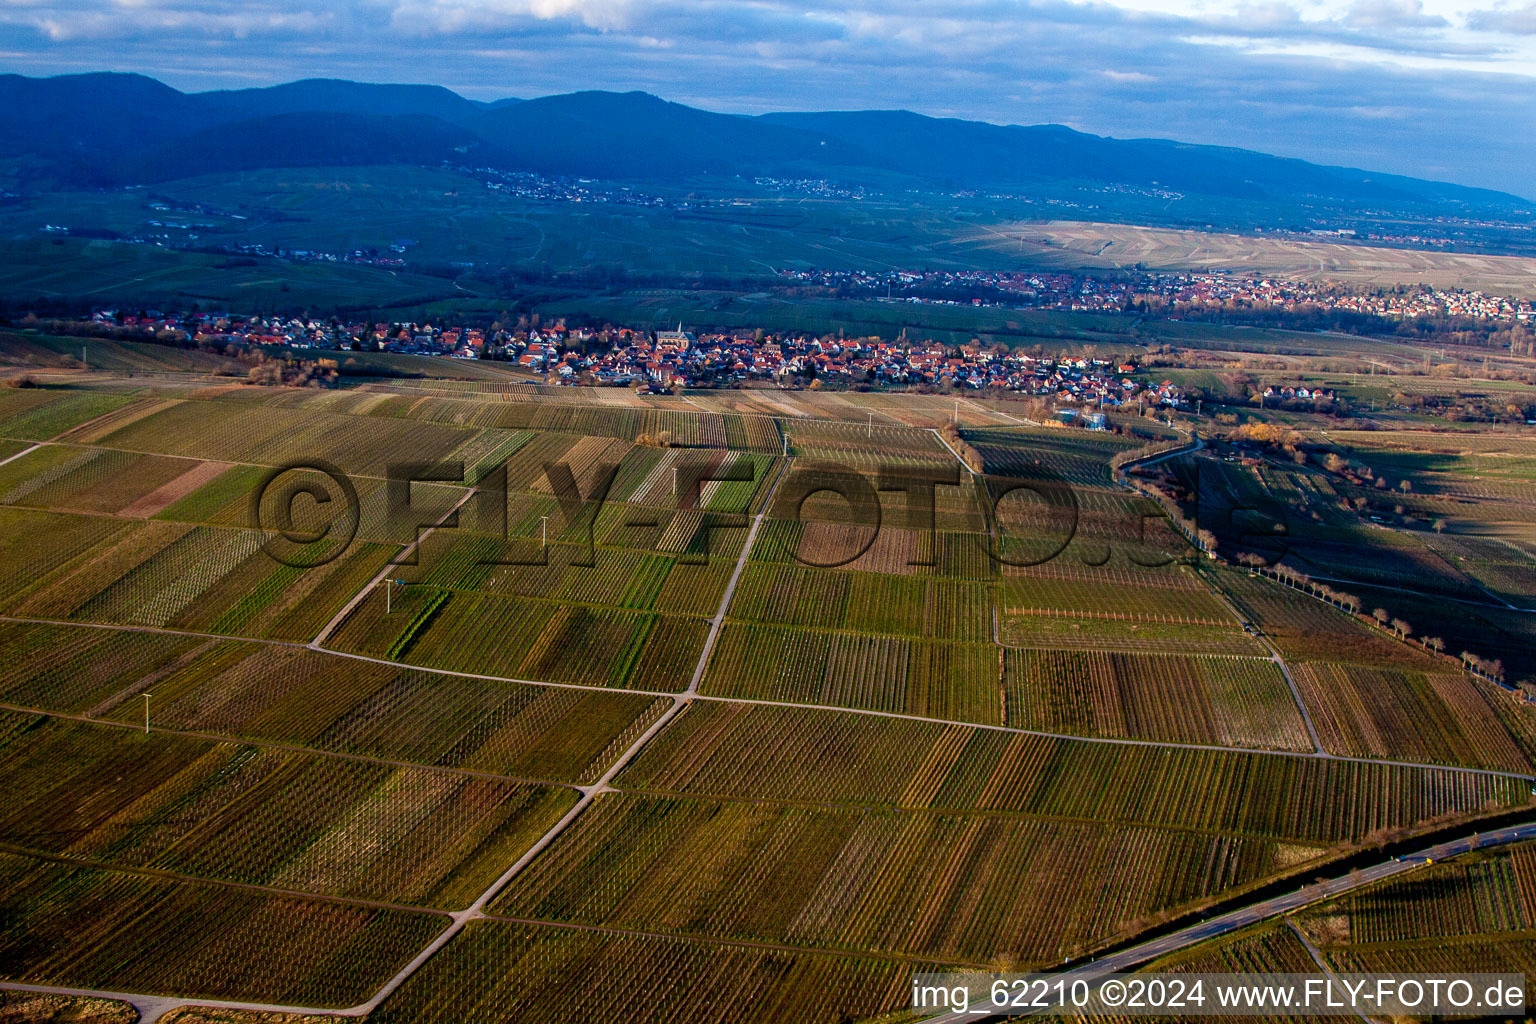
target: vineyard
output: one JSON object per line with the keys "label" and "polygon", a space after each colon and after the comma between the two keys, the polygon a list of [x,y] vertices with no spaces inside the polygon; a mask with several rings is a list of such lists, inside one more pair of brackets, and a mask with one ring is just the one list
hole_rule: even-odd
{"label": "vineyard", "polygon": [[1000,652],[993,645],[953,643],[730,623],[722,632],[701,692],[712,695],[850,707],[988,724],[1003,724]]}
{"label": "vineyard", "polygon": [[417,586],[404,588],[398,600],[391,600],[381,587],[371,591],[327,642],[336,649],[431,668],[512,678],[651,691],[684,689],[702,649],[706,625],[698,619],[523,598],[511,598]]}
{"label": "vineyard", "polygon": [[941,579],[856,572],[837,572],[776,564],[756,564],[748,568],[738,587],[729,612],[734,619],[848,630],[862,633],[891,634],[975,642],[987,642],[991,632],[991,594],[988,585]]}
{"label": "vineyard", "polygon": [[350,473],[384,478],[389,464],[403,460],[424,463],[450,460],[457,449],[474,439],[477,429],[377,416],[338,415],[302,408],[284,408],[231,401],[183,401],[113,430],[93,442],[105,447],[139,452],[274,466],[325,460]]}
{"label": "vineyard", "polygon": [[976,581],[990,581],[997,575],[984,534],[944,531],[931,534],[883,523],[871,540],[870,528],[829,522],[766,519],[751,553],[753,561],[838,567],[849,571],[895,576],[937,576]]}
{"label": "vineyard", "polygon": [[1106,485],[1113,482],[1108,460],[1116,453],[1137,448],[1137,442],[1106,433],[1063,429],[1020,428],[984,428],[961,431],[963,438],[978,449],[984,461],[986,472],[1002,476],[1041,479],[1077,485]]}
{"label": "vineyard", "polygon": [[1411,672],[1362,666],[1315,662],[1298,664],[1292,673],[1308,704],[1325,747],[1334,752],[1529,772],[1532,763],[1499,720],[1489,700],[1464,673]]}
{"label": "vineyard", "polygon": [[262,893],[217,885],[179,882],[148,873],[103,870],[0,851],[0,914],[9,924],[0,935],[0,977],[90,988],[343,1007],[365,998],[448,923],[445,916]]}
{"label": "vineyard", "polygon": [[466,1020],[505,1020],[512,1006],[520,1017],[558,1024],[623,1021],[627,1024],[711,1024],[723,1020],[753,1024],[833,1024],[889,1013],[909,1006],[911,973],[926,966],[909,961],[705,943],[663,935],[577,930],[553,926],[490,920],[472,922],[450,948],[433,959],[369,1020],[378,1024],[458,1024]]}
{"label": "vineyard", "polygon": [[1134,619],[1106,614],[1066,613],[1051,609],[1028,614],[1001,616],[999,630],[1001,643],[1010,647],[1029,649],[1086,649],[1135,653],[1176,653],[1260,657],[1267,653],[1262,643],[1244,631],[1236,621],[1225,627],[1141,618]]}
{"label": "vineyard", "polygon": [[1312,747],[1294,700],[1280,669],[1269,659],[1171,656],[1122,653],[1008,650],[1004,678],[1007,724],[1034,730],[1232,746],[1308,750]]}
{"label": "vineyard", "polygon": [[1301,922],[1335,970],[1374,972],[1478,972],[1531,974],[1536,961],[1536,849],[1525,843],[1510,848],[1466,855],[1418,869],[1407,877],[1381,882],[1306,912]]}
{"label": "vineyard", "polygon": [[688,710],[619,774],[616,784],[625,789],[748,799],[943,810],[1011,812],[1051,818],[1175,827],[1322,843],[1354,842],[1436,819],[1470,815],[1498,807],[1524,807],[1530,801],[1529,787],[1518,780],[1439,770],[1247,752],[1165,748],[1059,739],[955,725],[849,716],[832,711],[708,703]]}
{"label": "vineyard", "polygon": [[[486,905],[381,1004],[369,1024],[521,1020],[642,1024],[901,1024],[914,971],[930,967],[1044,966],[1143,936],[1153,926],[1268,886],[1292,886],[1393,839],[1533,806],[1536,720],[1528,701],[1312,596],[1193,553],[1113,471],[1142,441],[1128,434],[1016,426],[984,398],[750,388],[663,395],[497,381],[349,378],[335,388],[250,387],[219,379],[1,390],[0,484],[0,948],[0,977],[91,989],[343,1008],[367,999],[469,906]],[[1536,970],[1536,847],[1440,864],[1304,912],[1296,919],[1335,967]],[[1351,487],[1310,467],[1201,458],[1232,502],[1269,494],[1320,514],[1292,537],[1362,579],[1436,572],[1471,603],[1381,598],[1423,628],[1498,635],[1512,667],[1536,626],[1490,599],[1530,591],[1534,545],[1519,516],[1409,539],[1342,522]],[[316,568],[290,568],[267,553],[278,534],[251,506],[275,466],[320,459],[340,467],[357,491],[356,540]],[[1418,489],[1404,502],[1525,506],[1524,441],[1485,443],[1464,462],[1385,432],[1355,442]],[[1307,949],[1289,928],[1269,922],[1154,964],[1173,970],[1312,970]],[[391,466],[462,463],[456,479],[390,488]],[[878,528],[828,485],[852,483],[879,502]],[[939,480],[930,522],[920,495],[882,467]],[[320,527],[337,505],[301,501],[294,530]],[[1317,757],[1297,694],[1329,753]],[[409,544],[460,499],[457,518]],[[223,1011],[182,1011],[211,1024]]]}
{"label": "vineyard", "polygon": [[[1152,962],[1139,970],[1146,972],[1245,974],[1313,974],[1319,968],[1300,938],[1284,923],[1266,922],[1196,946],[1184,952]],[[1304,1018],[1290,1014],[1243,1014],[1244,1020],[1258,1024],[1283,1024],[1303,1019],[1321,1024],[1353,1024],[1361,1019],[1355,1016],[1319,1014],[1314,1011]],[[1120,1014],[1094,1014],[1067,1017],[1076,1024],[1172,1024],[1177,1018],[1165,1017],[1131,1016]]]}
{"label": "vineyard", "polygon": [[0,671],[0,701],[14,706],[93,715],[132,725],[142,720],[141,694],[153,686],[155,723],[159,727],[527,779],[585,783],[601,774],[628,736],[643,729],[661,713],[657,701],[640,695],[548,688],[399,669],[297,649],[164,635],[0,622],[0,642],[11,657]]}
{"label": "vineyard", "polygon": [[136,401],[128,396],[103,393],[59,391],[41,389],[29,391],[11,390],[0,396],[0,437],[32,441],[46,440],[94,419],[132,405]]}
{"label": "vineyard", "polygon": [[24,616],[177,628],[237,635],[308,641],[396,551],[392,546],[364,543],[353,545],[343,556],[316,568],[302,569],[279,564],[262,549],[263,535],[255,531],[13,510],[3,515],[25,533],[13,539],[19,556],[10,566],[10,597],[5,610]]}
{"label": "vineyard", "polygon": [[1311,661],[1329,661],[1343,657],[1356,664],[1426,666],[1426,658],[1318,600],[1265,580],[1234,572],[1219,573],[1220,586],[1279,649],[1288,662]]}
{"label": "vineyard", "polygon": [[38,450],[12,464],[12,478],[25,477],[17,485],[4,488],[0,501],[5,504],[107,513],[118,513],[198,467],[200,463],[183,459],[149,456],[103,449],[49,446]]}
{"label": "vineyard", "polygon": [[1008,576],[1004,583],[1003,609],[1009,615],[1027,615],[1047,611],[1149,622],[1172,622],[1206,626],[1229,627],[1236,624],[1227,608],[1203,586],[1172,586],[1122,585],[1113,580],[1113,570],[1105,570],[1098,580],[1075,580],[1043,576]]}
{"label": "vineyard", "polygon": [[117,867],[147,869],[324,895],[355,897],[455,909],[465,906],[514,858],[574,803],[576,794],[568,789],[224,743],[0,711],[0,779],[10,796],[0,816],[0,830],[13,848]]}
{"label": "vineyard", "polygon": [[[504,543],[498,538],[445,530],[428,538],[420,549],[417,566],[401,566],[397,577],[415,585],[500,596],[533,598],[642,611],[659,611],[676,614],[713,614],[723,594],[730,564],[717,550],[706,564],[696,564],[687,556],[634,548],[593,546],[553,540],[546,548],[524,543]],[[717,534],[711,548],[723,538]]]}
{"label": "vineyard", "polygon": [[1095,824],[1046,822],[1012,816],[860,811],[634,796],[606,797],[492,906],[492,913],[625,929],[650,928],[707,938],[759,941],[863,953],[887,953],[984,963],[1002,950],[1023,962],[1051,961],[1068,950],[1096,946],[1152,914],[1250,883],[1315,854],[1315,850],[1259,839]]}

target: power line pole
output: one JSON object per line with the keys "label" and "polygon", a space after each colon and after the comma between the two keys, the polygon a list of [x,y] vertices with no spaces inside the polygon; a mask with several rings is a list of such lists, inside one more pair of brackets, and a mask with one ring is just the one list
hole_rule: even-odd
{"label": "power line pole", "polygon": [[150,732],[150,702],[151,692],[144,692],[142,695],[144,699],[144,731],[147,736]]}

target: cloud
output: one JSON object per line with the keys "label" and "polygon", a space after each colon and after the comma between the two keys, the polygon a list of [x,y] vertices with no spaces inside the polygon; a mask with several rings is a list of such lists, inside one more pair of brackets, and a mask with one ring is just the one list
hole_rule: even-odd
{"label": "cloud", "polygon": [[1482,31],[1512,33],[1520,35],[1536,35],[1536,3],[1529,3],[1522,7],[1503,7],[1472,12],[1467,19],[1469,27]]}
{"label": "cloud", "polygon": [[516,30],[533,22],[567,22],[570,26],[601,31],[620,31],[632,26],[638,5],[634,0],[399,0],[392,8],[390,21],[393,26],[412,34],[438,34],[445,35],[476,34],[500,30]]}
{"label": "cloud", "polygon": [[1442,16],[1425,14],[1421,0],[1360,0],[1349,9],[1343,20],[1349,27],[1359,29],[1399,30],[1429,30],[1449,27],[1450,22]]}

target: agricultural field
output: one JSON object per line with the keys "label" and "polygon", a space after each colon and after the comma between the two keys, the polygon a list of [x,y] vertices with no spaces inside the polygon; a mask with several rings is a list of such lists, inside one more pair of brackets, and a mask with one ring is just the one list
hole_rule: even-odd
{"label": "agricultural field", "polygon": [[1292,673],[1313,715],[1325,748],[1335,752],[1363,756],[1387,757],[1519,771],[1529,770],[1532,760],[1501,722],[1495,704],[1536,723],[1536,712],[1523,708],[1522,703],[1462,673],[1446,671],[1408,671],[1338,663],[1306,662],[1293,666]]}
{"label": "agricultural field", "polygon": [[1163,655],[1076,651],[1008,650],[1004,678],[1008,725],[1042,731],[1228,746],[1307,750],[1311,746],[1296,704],[1277,665],[1263,658]]}
{"label": "agricultural field", "polygon": [[10,656],[0,677],[0,702],[9,707],[80,715],[130,725],[142,720],[141,694],[153,688],[153,718],[158,728],[331,753],[436,767],[518,781],[590,784],[661,711],[656,700],[642,695],[534,686],[411,670],[335,657],[301,648],[163,634],[19,623],[0,623],[0,640]]}
{"label": "agricultural field", "polygon": [[1005,730],[843,714],[833,710],[754,706],[709,700],[691,708],[619,774],[614,784],[623,789],[797,803],[886,806],[901,809],[1020,813],[1052,818],[1155,825],[1270,836],[1299,842],[1346,843],[1399,831],[1425,820],[1527,804],[1530,790],[1521,780],[1444,770],[1259,753],[1065,739]]}
{"label": "agricultural field", "polygon": [[[0,395],[0,585],[0,893],[0,982],[324,1009],[360,1004],[441,936],[369,1022],[544,1020],[906,1022],[910,972],[927,967],[1041,966],[1130,941],[1157,925],[1321,873],[1384,842],[1530,807],[1536,719],[1523,699],[1378,624],[1195,552],[1155,501],[1124,486],[1111,462],[1146,437],[1020,425],[986,399],[745,389],[681,396],[537,386],[512,379],[376,378],[324,390],[93,372],[90,377]],[[1448,530],[1400,543],[1399,565],[1438,564],[1472,601],[1519,593],[1529,538]],[[1225,464],[1211,479],[1234,499],[1270,484],[1333,515],[1337,502],[1314,472],[1254,476]],[[1275,929],[1190,955],[1235,964],[1291,963],[1294,933]],[[273,521],[268,484],[293,461],[330,464],[287,478],[316,488]],[[1071,490],[1071,540],[1047,559],[1063,507],[1009,488],[1021,481]],[[1524,612],[1455,602],[1436,624],[1497,614],[1514,646]],[[438,480],[390,483],[402,463],[451,463]],[[952,420],[986,469],[975,473],[945,441]],[[226,1012],[181,1008],[181,1018],[211,1024]],[[1431,622],[1405,600],[1392,613]]]}
{"label": "agricultural field", "polygon": [[665,934],[580,929],[492,918],[468,925],[462,937],[432,961],[369,1019],[385,1024],[454,1024],[465,1019],[512,1019],[512,1013],[565,1024],[615,1018],[639,1024],[708,1024],[723,1019],[753,1024],[773,1024],[788,1019],[814,1024],[835,1024],[856,1018],[881,1017],[910,1006],[910,975],[925,964],[903,959],[828,954],[755,945],[696,941]]}
{"label": "agricultural field", "polygon": [[10,795],[0,825],[11,848],[112,867],[135,868],[284,890],[459,910],[575,801],[570,789],[193,738],[7,711],[0,713],[0,778]]}
{"label": "agricultural field", "polygon": [[1511,847],[1468,854],[1422,868],[1407,877],[1376,884],[1302,913],[1297,921],[1333,969],[1341,971],[1391,972],[1468,971],[1531,974],[1536,958],[1536,849],[1528,842]]}
{"label": "agricultural field", "polygon": [[446,915],[266,893],[234,887],[184,881],[151,872],[106,870],[6,851],[0,852],[0,905],[10,926],[0,938],[0,958],[6,977],[26,982],[44,981],[76,987],[142,992],[172,992],[206,998],[240,998],[340,1008],[360,1001],[448,923]]}
{"label": "agricultural field", "polygon": [[522,874],[491,908],[493,914],[622,929],[656,928],[682,935],[984,963],[999,955],[1036,963],[1132,930],[1139,920],[1169,908],[1194,903],[1317,855],[1317,848],[1270,840],[1093,823],[1060,823],[1013,816],[871,811],[627,795],[605,796],[537,865]]}

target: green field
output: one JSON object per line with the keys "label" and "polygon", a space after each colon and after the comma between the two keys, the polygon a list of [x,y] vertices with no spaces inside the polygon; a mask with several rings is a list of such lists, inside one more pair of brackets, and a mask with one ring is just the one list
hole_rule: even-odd
{"label": "green field", "polygon": [[[244,386],[204,376],[136,378],[102,369],[1,393],[0,502],[0,896],[0,982],[334,1010],[363,1002],[450,926],[456,932],[408,972],[370,1021],[906,1021],[910,972],[927,967],[1042,967],[1136,941],[1151,929],[1342,870],[1340,860],[1532,807],[1536,712],[1520,690],[1501,687],[1413,638],[1495,622],[1513,649],[1531,634],[1520,597],[1536,548],[1508,514],[1524,503],[1524,442],[1475,440],[1460,457],[1413,434],[1350,432],[1353,457],[1417,482],[1403,497],[1468,502],[1483,529],[1418,529],[1414,516],[1370,526],[1345,499],[1354,485],[1319,461],[1227,457],[1218,444],[1141,479],[1172,487],[1206,462],[1205,486],[1230,504],[1266,498],[1298,509],[1297,550],[1379,593],[1419,628],[1406,636],[1325,596],[1198,555],[1155,498],[1129,491],[1111,463],[1145,438],[1011,425],[991,404],[923,396],[744,391],[668,397],[533,387],[510,380],[375,379],[332,390]],[[1494,964],[1526,962],[1525,852],[1503,865],[1423,875],[1431,886],[1362,891],[1328,914],[1350,926],[1312,939],[1332,963],[1453,963],[1431,945],[1444,942]],[[357,493],[301,505],[293,529],[352,523],[356,536],[320,542],[321,565],[282,564],[258,489],[290,459],[332,462]],[[1182,953],[1169,963],[1305,967],[1296,933],[1273,922]],[[882,466],[955,473],[927,519],[903,490],[874,490]],[[1063,507],[1004,495],[1053,480],[1070,489],[1074,529],[1055,557],[1018,564],[1052,544]],[[464,476],[411,488],[405,509],[385,479],[400,462],[461,462]],[[880,508],[877,531],[823,485],[860,474]],[[952,415],[986,466],[973,474],[933,432]]]}

